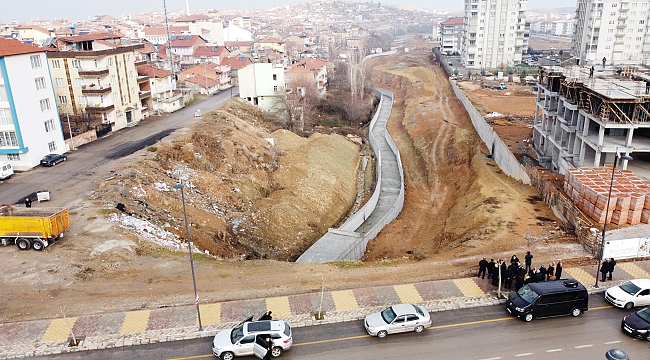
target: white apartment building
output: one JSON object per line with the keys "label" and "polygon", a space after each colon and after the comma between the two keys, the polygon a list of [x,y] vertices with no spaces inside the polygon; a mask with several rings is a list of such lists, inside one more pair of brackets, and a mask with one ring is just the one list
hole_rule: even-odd
{"label": "white apartment building", "polygon": [[17,40],[0,39],[0,161],[8,160],[16,170],[27,170],[39,164],[42,157],[50,153],[63,153],[67,151],[56,106],[55,98],[48,63],[48,56],[45,49],[30,45],[24,44]]}
{"label": "white apartment building", "polygon": [[550,32],[552,35],[570,37],[573,35],[574,29],[574,20],[559,20],[557,21],[551,21],[551,28]]}
{"label": "white apartment building", "polygon": [[527,0],[465,0],[465,8],[463,41],[461,49],[461,53],[464,64],[471,69],[493,69],[521,63],[523,53],[527,51],[528,45],[528,36],[526,26],[526,16]]}
{"label": "white apartment building", "polygon": [[464,19],[461,17],[454,17],[440,23],[440,28],[439,32],[441,37],[440,44],[441,52],[451,54],[456,52],[460,52],[463,36]]}
{"label": "white apartment building", "polygon": [[650,0],[578,0],[577,5],[575,27],[572,45],[572,55],[581,60],[580,64],[589,66],[595,64],[601,64],[604,57],[607,64],[636,63],[650,59],[650,35],[647,35],[648,15],[650,8]]}
{"label": "white apartment building", "polygon": [[280,65],[269,63],[252,63],[243,68],[238,71],[240,98],[244,99],[252,104],[260,107],[268,111],[274,110],[275,105],[275,99],[279,94],[283,94],[285,90],[285,77],[284,68]]}

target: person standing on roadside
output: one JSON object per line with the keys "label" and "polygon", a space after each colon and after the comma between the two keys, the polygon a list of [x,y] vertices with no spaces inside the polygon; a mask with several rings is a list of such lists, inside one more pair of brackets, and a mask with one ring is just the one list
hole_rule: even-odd
{"label": "person standing on roadside", "polygon": [[616,260],[615,262],[614,258],[610,258],[609,264],[608,275],[608,280],[612,280],[612,274],[614,270],[615,264],[616,266]]}
{"label": "person standing on roadside", "polygon": [[605,259],[602,264],[600,269],[601,275],[601,282],[605,282],[609,271],[609,263],[608,259]]}
{"label": "person standing on roadside", "polygon": [[539,269],[539,273],[543,274],[542,275],[541,278],[542,280],[540,281],[546,281],[547,279],[547,270],[544,264],[541,264],[540,268]]}
{"label": "person standing on roadside", "polygon": [[555,270],[555,274],[556,280],[560,280],[562,273],[563,268],[562,267],[562,260],[560,259],[557,264]]}
{"label": "person standing on roadside", "polygon": [[529,252],[531,251],[527,251],[525,256],[525,260],[526,272],[529,272],[532,268],[532,261],[533,255]]}
{"label": "person standing on roadside", "polygon": [[484,258],[479,262],[479,267],[478,278],[481,278],[481,273],[484,280],[486,273],[486,271],[487,269],[489,264],[486,259],[486,257],[482,257]]}
{"label": "person standing on roadside", "polygon": [[511,259],[510,263],[513,264],[515,264],[519,262],[519,260],[517,256],[515,255],[514,254],[511,258]]}
{"label": "person standing on roadside", "polygon": [[493,279],[494,275],[495,264],[494,259],[490,259],[492,260],[489,262],[487,270],[488,274],[488,279]]}
{"label": "person standing on roadside", "polygon": [[550,262],[552,263],[549,263],[549,267],[547,269],[547,278],[549,281],[557,279],[556,278],[554,274],[555,269],[554,267],[554,263]]}
{"label": "person standing on roadside", "polygon": [[271,360],[273,345],[273,341],[270,336],[267,335],[266,339],[265,337],[265,340],[267,344],[267,351],[264,357],[263,356],[263,360]]}
{"label": "person standing on roadside", "polygon": [[27,208],[31,208],[32,204],[32,200],[28,197],[24,199],[25,207]]}

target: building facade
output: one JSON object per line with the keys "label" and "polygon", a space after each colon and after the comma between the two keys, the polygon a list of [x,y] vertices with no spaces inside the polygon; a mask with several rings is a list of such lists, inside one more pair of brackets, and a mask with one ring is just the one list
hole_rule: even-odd
{"label": "building facade", "polygon": [[275,105],[275,99],[279,94],[283,94],[285,90],[285,83],[284,68],[271,63],[252,63],[238,71],[240,98],[244,99],[254,105],[269,111],[274,109]]}
{"label": "building facade", "polygon": [[63,153],[67,151],[63,136],[62,125],[57,112],[56,103],[49,69],[47,52],[35,46],[24,44],[17,40],[10,40],[0,39],[0,161],[8,160],[16,170],[27,170],[39,164],[42,157],[50,153]]}
{"label": "building facade", "polygon": [[526,25],[526,16],[527,0],[465,0],[465,20],[461,53],[463,62],[469,69],[496,69],[521,63],[523,54],[528,50],[528,37]]}
{"label": "building facade", "polygon": [[464,19],[461,17],[454,17],[440,23],[440,27],[439,31],[440,37],[440,47],[442,53],[452,54],[458,52],[460,53],[463,36]]}
{"label": "building facade", "polygon": [[602,59],[605,59],[607,64],[636,63],[647,62],[650,57],[650,37],[647,33],[650,7],[650,0],[578,0],[577,3],[574,33],[572,44],[572,55],[580,59],[580,64],[589,66],[602,63]]}

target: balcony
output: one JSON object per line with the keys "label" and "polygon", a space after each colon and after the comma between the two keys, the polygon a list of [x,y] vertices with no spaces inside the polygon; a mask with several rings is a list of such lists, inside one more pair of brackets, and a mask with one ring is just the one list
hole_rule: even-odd
{"label": "balcony", "polygon": [[140,99],[144,99],[150,97],[151,97],[151,91],[140,91],[139,94]]}
{"label": "balcony", "polygon": [[90,104],[85,108],[86,112],[86,113],[93,114],[103,113],[112,111],[115,107],[114,104],[106,104],[108,105],[100,104]]}
{"label": "balcony", "polygon": [[147,61],[145,60],[138,60],[140,61],[135,61],[135,63],[134,63],[136,67],[139,66],[148,64],[147,63]]}
{"label": "balcony", "polygon": [[624,21],[628,19],[628,16],[625,14],[620,14],[618,18],[618,21]]}
{"label": "balcony", "polygon": [[109,74],[109,72],[108,68],[104,67],[103,68],[83,69],[79,69],[78,73],[80,77],[81,76],[87,76],[91,77],[104,76]]}
{"label": "balcony", "polygon": [[617,26],[617,29],[622,29],[626,28],[626,25],[624,24],[619,23]]}
{"label": "balcony", "polygon": [[96,94],[101,95],[111,93],[112,89],[110,86],[95,86],[93,87],[84,85],[82,88],[82,94],[87,95],[94,95]]}
{"label": "balcony", "polygon": [[138,84],[146,82],[150,79],[149,78],[148,76],[138,76],[137,79]]}

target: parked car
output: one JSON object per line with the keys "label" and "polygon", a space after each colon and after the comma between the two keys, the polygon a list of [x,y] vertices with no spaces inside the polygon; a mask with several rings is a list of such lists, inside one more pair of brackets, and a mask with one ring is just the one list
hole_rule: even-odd
{"label": "parked car", "polygon": [[49,154],[47,155],[46,155],[41,159],[40,164],[43,166],[53,166],[61,162],[67,161],[67,157],[66,155],[58,154]]}
{"label": "parked car", "polygon": [[632,309],[634,307],[650,305],[650,279],[633,279],[617,286],[612,287],[606,290],[605,295],[605,299],[615,306],[621,308],[628,310]]}
{"label": "parked car", "polygon": [[2,161],[4,162],[0,162],[0,180],[4,180],[10,178],[14,173],[11,163],[7,161]]}
{"label": "parked car", "polygon": [[385,309],[380,312],[371,314],[366,317],[364,322],[367,332],[371,335],[379,338],[383,338],[390,334],[402,332],[414,331],[417,333],[421,332],[426,328],[431,326],[432,322],[431,316],[426,309],[421,306],[408,304],[394,305]]}
{"label": "parked car", "polygon": [[261,343],[263,338],[270,336],[273,342],[272,353],[272,357],[278,357],[285,351],[289,350],[292,346],[292,332],[290,326],[283,321],[279,320],[272,320],[252,321],[252,315],[231,329],[223,330],[217,333],[214,338],[212,348],[213,354],[223,360],[231,360],[237,356],[245,356],[254,355],[261,359],[266,354],[266,350]]}
{"label": "parked car", "polygon": [[650,308],[646,307],[634,313],[628,315],[623,318],[621,324],[621,329],[626,333],[636,338],[644,340],[650,340],[649,336],[650,330]]}
{"label": "parked car", "polygon": [[549,281],[528,284],[524,286],[516,292],[511,293],[508,297],[506,304],[506,309],[509,313],[517,316],[528,322],[532,321],[535,318],[552,317],[556,316],[569,315],[576,317],[588,310],[588,293],[585,287],[577,281],[573,279]]}

